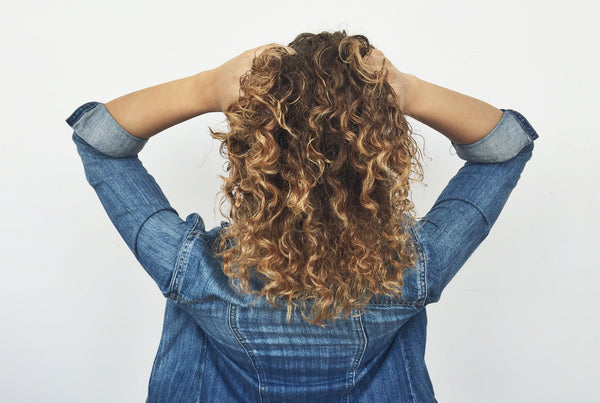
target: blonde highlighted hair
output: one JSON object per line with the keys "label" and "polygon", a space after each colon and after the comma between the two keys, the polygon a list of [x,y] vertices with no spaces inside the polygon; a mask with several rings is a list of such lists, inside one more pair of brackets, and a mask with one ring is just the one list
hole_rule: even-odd
{"label": "blonde highlighted hair", "polygon": [[[221,153],[227,160],[228,177],[224,177],[222,206],[226,197],[230,204],[230,225],[223,227],[214,253],[222,257],[224,271],[236,288],[246,293],[254,293],[276,306],[286,303],[288,321],[295,307],[301,306],[302,317],[308,322],[319,325],[343,315],[345,321],[353,310],[361,311],[374,294],[398,296],[401,292],[404,269],[414,266],[417,261],[415,246],[407,228],[415,224],[414,206],[409,197],[409,181],[423,179],[423,170],[418,158],[421,152],[412,135],[412,130],[399,107],[393,90],[385,78],[385,69],[374,72],[366,64],[365,57],[373,47],[363,35],[350,36],[342,32],[298,35],[289,45],[297,53],[291,54],[283,47],[271,47],[254,59],[251,71],[240,79],[242,96],[225,111],[230,132],[210,131],[213,137],[221,141]],[[258,278],[263,288],[253,290],[249,284],[251,278]]]}

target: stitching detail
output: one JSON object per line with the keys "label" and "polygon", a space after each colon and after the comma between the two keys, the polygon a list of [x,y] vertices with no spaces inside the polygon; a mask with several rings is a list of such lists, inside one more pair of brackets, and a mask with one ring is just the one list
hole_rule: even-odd
{"label": "stitching detail", "polygon": [[249,352],[247,344],[243,338],[237,327],[233,325],[233,317],[237,311],[234,306],[230,303],[228,303],[228,323],[230,330],[240,345],[244,350],[246,354],[250,360],[257,374],[259,397],[261,403],[263,402],[263,396],[262,398],[263,390],[261,380],[261,376],[260,372],[259,367],[256,363],[253,355]]}
{"label": "stitching detail", "polygon": [[136,236],[134,242],[134,253],[137,259],[138,257],[139,259],[138,244],[138,238],[141,231],[144,226],[149,219],[153,216],[159,212],[164,211],[172,211],[176,213],[177,215],[177,212],[172,208],[164,208],[156,211],[151,214],[147,217],[146,218],[140,226],[136,234]]}
{"label": "stitching detail", "polygon": [[[204,385],[203,385],[205,377],[205,373],[207,357],[208,354],[207,349],[207,336],[205,333],[202,339],[202,355],[199,361],[200,361],[198,372],[200,375],[200,377],[197,391],[202,391]],[[199,395],[196,401],[196,403],[202,402],[200,401],[201,396]],[[203,328],[201,331],[204,333]]]}
{"label": "stitching detail", "polygon": [[463,202],[472,206],[480,213],[484,220],[486,224],[488,231],[490,228],[490,224],[488,219],[483,212],[478,206],[471,202],[463,199],[455,198],[446,198],[438,200],[437,204],[441,204],[441,202],[455,200]]}
{"label": "stitching detail", "polygon": [[530,138],[531,142],[532,141],[538,138],[539,136],[535,130],[528,121],[522,114],[517,111],[510,109],[509,110],[512,114],[517,120],[521,127],[526,133]]}
{"label": "stitching detail", "polygon": [[[428,288],[427,285],[427,276],[426,276],[428,265],[428,261],[426,252],[424,247],[417,232],[414,228],[411,228],[417,248],[418,253],[422,258],[423,266],[423,270],[418,272],[419,278],[419,286],[420,296],[416,301],[415,305],[422,306],[427,299]],[[418,268],[418,262],[417,264],[417,270]]]}
{"label": "stitching detail", "polygon": [[344,402],[348,402],[348,398],[351,391],[355,386],[356,371],[363,359],[368,343],[368,339],[365,331],[364,326],[362,319],[362,314],[357,317],[353,317],[353,321],[356,326],[358,320],[357,332],[356,332],[359,337],[360,341],[362,345],[362,350],[359,345],[359,348],[357,354],[354,359],[354,361],[349,378],[350,378],[351,383],[349,384],[344,392],[342,400]]}
{"label": "stitching detail", "polygon": [[[423,222],[414,226],[409,226],[408,232],[412,235],[418,254],[423,257],[422,258],[424,270],[420,271],[418,269],[418,264],[409,269],[413,269],[417,271],[418,292],[418,297],[413,301],[405,300],[402,295],[400,298],[387,295],[378,296],[371,299],[367,305],[367,309],[370,306],[395,308],[398,307],[408,307],[412,308],[423,307],[427,297],[427,283],[426,279],[427,259],[422,243],[417,234],[416,227],[421,227],[427,221],[427,217],[423,217]],[[435,225],[432,221],[431,224]]]}
{"label": "stitching detail", "polygon": [[197,215],[193,224],[189,231],[188,231],[184,237],[183,244],[178,254],[173,275],[172,274],[171,282],[167,296],[181,302],[185,302],[185,299],[179,296],[179,286],[181,278],[187,268],[187,264],[190,251],[195,239],[195,237],[191,235],[200,221],[200,216]]}
{"label": "stitching detail", "polygon": [[401,341],[401,349],[403,358],[403,362],[406,374],[405,374],[408,381],[409,389],[409,393],[413,402],[415,402],[415,399],[414,386],[413,386],[410,374],[410,369],[408,366],[408,356],[406,352],[406,348],[405,343],[404,341]]}
{"label": "stitching detail", "polygon": [[66,120],[67,124],[72,127],[86,112],[92,109],[97,105],[99,104],[99,102],[93,101],[84,104],[77,108]]}

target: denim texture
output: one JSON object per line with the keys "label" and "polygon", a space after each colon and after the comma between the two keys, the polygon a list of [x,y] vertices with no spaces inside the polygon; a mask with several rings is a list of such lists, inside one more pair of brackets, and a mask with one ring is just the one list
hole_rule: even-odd
{"label": "denim texture", "polygon": [[493,130],[478,142],[467,145],[452,144],[465,163],[442,191],[431,209],[411,232],[420,253],[418,264],[407,271],[401,297],[378,296],[371,301],[362,315],[336,321],[323,328],[306,323],[299,315],[293,315],[291,323],[286,323],[286,309],[274,309],[262,299],[250,307],[255,298],[235,292],[222,270],[222,261],[212,256],[211,247],[227,221],[207,231],[200,215],[195,212],[182,219],[137,156],[148,140],[138,138],[123,130],[101,102],[88,102],[77,108],[66,120],[73,130],[72,139],[83,164],[86,179],[95,191],[113,224],[142,267],[153,279],[166,300],[162,334],[149,382],[147,402],[436,402],[434,390],[424,361],[427,324],[426,306],[440,300],[443,290],[489,233],[532,155],[533,141],[539,136],[523,115],[511,109],[503,109],[502,118]]}

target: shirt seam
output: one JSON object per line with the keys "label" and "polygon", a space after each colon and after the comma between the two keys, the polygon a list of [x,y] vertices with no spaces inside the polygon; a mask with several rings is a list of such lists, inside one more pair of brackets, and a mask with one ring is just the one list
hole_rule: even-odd
{"label": "shirt seam", "polygon": [[486,229],[489,230],[490,228],[490,224],[489,220],[479,206],[470,201],[458,198],[443,198],[438,200],[436,204],[440,204],[441,202],[454,200],[463,202],[472,206],[473,207],[480,213],[484,220],[486,225]]}
{"label": "shirt seam", "polygon": [[[424,247],[418,235],[417,231],[413,228],[411,228],[414,239],[417,246],[417,250],[418,254],[422,257],[423,270],[418,273],[419,277],[418,278],[421,296],[417,300],[415,303],[415,306],[423,306],[427,298],[428,289],[427,284],[427,277],[426,275],[428,267],[427,268],[428,262],[427,255]],[[426,216],[424,219],[427,220]],[[420,225],[424,225],[424,223]],[[418,267],[418,261],[417,264]]]}
{"label": "shirt seam", "polygon": [[251,363],[256,372],[257,376],[258,385],[259,397],[260,402],[263,403],[263,388],[261,380],[261,372],[258,365],[255,360],[252,354],[250,353],[248,348],[243,340],[242,341],[243,337],[236,326],[234,326],[233,321],[234,312],[235,308],[231,303],[228,303],[228,325],[230,330],[234,336],[236,340],[240,345],[250,360]]}
{"label": "shirt seam", "polygon": [[162,211],[171,211],[177,214],[177,213],[172,207],[170,208],[164,208],[157,210],[151,214],[147,217],[145,219],[140,226],[136,234],[134,242],[134,253],[137,259],[139,259],[138,243],[138,239],[141,232],[144,226],[148,220],[156,214]]}
{"label": "shirt seam", "polygon": [[180,296],[179,288],[182,276],[187,268],[188,260],[192,246],[196,238],[193,234],[200,220],[200,216],[197,215],[194,222],[189,231],[185,234],[182,247],[180,249],[175,264],[174,270],[169,287],[167,295],[168,297],[181,302],[185,302],[185,299]]}
{"label": "shirt seam", "polygon": [[409,389],[408,393],[409,392],[412,402],[415,402],[415,393],[413,383],[411,377],[410,367],[408,365],[408,355],[406,352],[406,347],[405,342],[403,339],[401,342],[401,349],[403,358],[403,362],[405,371],[406,378],[408,382]]}
{"label": "shirt seam", "polygon": [[516,119],[523,130],[528,136],[532,142],[539,137],[539,136],[533,127],[523,115],[517,111],[510,109],[509,110]]}
{"label": "shirt seam", "polygon": [[84,104],[77,108],[66,120],[67,124],[72,127],[75,125],[84,114],[93,109],[101,103],[95,101],[91,101]]}
{"label": "shirt seam", "polygon": [[357,355],[355,356],[353,365],[350,376],[351,384],[348,385],[343,395],[342,402],[348,402],[349,395],[352,390],[355,386],[356,382],[356,371],[360,365],[364,356],[368,343],[368,339],[364,327],[361,314],[354,320],[355,324],[357,319],[359,325],[357,333],[361,340],[362,347],[357,351]]}

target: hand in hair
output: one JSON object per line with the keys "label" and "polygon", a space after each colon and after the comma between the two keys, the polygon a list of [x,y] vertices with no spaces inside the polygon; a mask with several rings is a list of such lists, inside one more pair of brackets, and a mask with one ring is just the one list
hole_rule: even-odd
{"label": "hand in hair", "polygon": [[293,49],[283,45],[272,43],[273,44],[264,45],[248,50],[229,60],[220,66],[210,71],[212,78],[212,83],[214,90],[215,103],[216,105],[215,109],[222,112],[226,110],[228,106],[237,100],[240,95],[240,78],[251,69],[254,58],[261,54],[265,50],[272,47],[282,47],[287,49],[290,54],[296,53]]}
{"label": "hand in hair", "polygon": [[413,87],[413,80],[414,76],[402,72],[393,65],[389,59],[387,59],[383,52],[377,49],[373,49],[365,56],[364,60],[371,72],[376,72],[386,68],[387,79],[396,94],[397,99],[401,110],[406,114],[409,114],[411,96]]}

